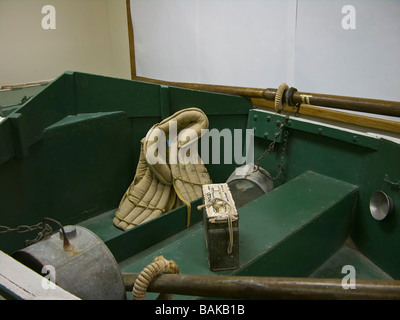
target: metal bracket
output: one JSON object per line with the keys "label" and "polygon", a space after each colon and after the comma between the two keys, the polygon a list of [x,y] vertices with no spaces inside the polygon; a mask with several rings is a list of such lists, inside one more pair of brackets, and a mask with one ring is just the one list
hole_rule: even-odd
{"label": "metal bracket", "polygon": [[[254,129],[254,136],[272,141],[275,139],[275,136],[279,130],[280,127],[286,116],[279,114],[273,114],[254,111],[250,109],[249,113],[248,124],[248,128]],[[281,134],[276,138],[276,142],[281,143],[284,136],[285,130],[282,130]]]}

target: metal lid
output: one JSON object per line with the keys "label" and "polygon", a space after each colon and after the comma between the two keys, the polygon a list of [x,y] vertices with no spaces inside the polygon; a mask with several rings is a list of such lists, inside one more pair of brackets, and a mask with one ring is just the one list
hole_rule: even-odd
{"label": "metal lid", "polygon": [[[73,225],[68,225],[63,227],[65,234],[68,239],[75,237],[77,235],[77,231],[75,226]],[[59,233],[60,239],[64,239],[63,233],[61,228],[59,231]]]}
{"label": "metal lid", "polygon": [[386,218],[388,214],[392,212],[394,207],[392,200],[386,193],[380,190],[378,190],[372,194],[369,205],[371,214],[376,220],[382,220]]}

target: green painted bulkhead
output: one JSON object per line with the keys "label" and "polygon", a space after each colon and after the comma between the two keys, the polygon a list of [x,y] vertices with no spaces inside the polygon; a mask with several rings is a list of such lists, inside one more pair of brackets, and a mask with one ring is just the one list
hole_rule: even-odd
{"label": "green painted bulkhead", "polygon": [[[183,274],[221,274],[269,276],[320,277],[341,277],[341,267],[353,264],[361,278],[400,279],[400,224],[399,220],[400,196],[400,145],[388,140],[292,116],[283,129],[289,133],[283,173],[272,191],[249,203],[239,209],[239,232],[240,268],[235,270],[212,272],[208,269],[207,256],[201,227],[202,213],[196,209],[202,199],[192,202],[191,226],[186,229],[186,206],[182,206],[151,221],[127,231],[122,231],[113,226],[112,219],[122,197],[133,179],[140,153],[140,142],[151,126],[179,110],[190,107],[200,107],[208,116],[211,129],[242,129],[242,146],[246,129],[254,129],[254,149],[256,158],[266,150],[283,120],[284,115],[255,109],[248,98],[158,85],[74,72],[66,72],[0,123],[0,225],[12,227],[37,224],[45,217],[52,217],[64,224],[79,224],[95,232],[107,245],[120,265],[122,272],[139,272],[159,254],[178,263]],[[393,199],[394,211],[382,221],[375,220],[370,214],[369,203],[371,195],[378,190],[382,190]],[[24,240],[34,238],[37,234],[33,231],[25,233],[0,233],[0,250],[10,254],[24,246]],[[239,164],[226,162],[222,156],[219,163],[206,164],[214,183],[224,182]],[[275,177],[281,158],[282,141],[278,139],[275,150],[261,160],[261,166]],[[221,137],[219,147],[223,156],[226,141]],[[209,144],[210,156],[214,142]]]}

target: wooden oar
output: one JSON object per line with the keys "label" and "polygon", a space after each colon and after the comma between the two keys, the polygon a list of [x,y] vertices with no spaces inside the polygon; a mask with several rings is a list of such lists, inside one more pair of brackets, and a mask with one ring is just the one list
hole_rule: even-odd
{"label": "wooden oar", "polygon": [[[355,284],[355,290],[342,285],[342,279],[295,278],[281,277],[261,277],[206,275],[166,274],[160,274],[154,278],[147,288],[148,292],[166,293],[195,296],[235,299],[351,299],[400,299],[400,280],[366,280],[356,279]],[[127,291],[131,291],[136,279],[139,274],[135,273],[123,273],[125,287]]]}
{"label": "wooden oar", "polygon": [[[338,109],[342,109],[361,112],[400,117],[400,102],[394,101],[383,100],[352,97],[303,92],[294,91],[291,95],[291,101],[295,104],[299,103]],[[275,100],[277,89],[265,89],[229,86],[201,84],[165,81],[140,77],[135,77],[134,80],[154,83],[205,91],[209,91],[242,96],[252,98],[263,98],[271,101]],[[287,102],[284,95],[284,103]]]}

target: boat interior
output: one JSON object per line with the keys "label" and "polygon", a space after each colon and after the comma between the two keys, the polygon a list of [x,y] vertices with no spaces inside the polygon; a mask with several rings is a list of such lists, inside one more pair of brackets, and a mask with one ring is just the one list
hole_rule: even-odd
{"label": "boat interior", "polygon": [[[398,138],[335,125],[292,113],[285,119],[285,114],[258,108],[246,97],[100,76],[76,72],[65,72],[35,96],[7,116],[0,124],[0,196],[1,224],[11,226],[36,224],[48,216],[64,224],[86,227],[102,240],[115,258],[122,273],[139,273],[158,256],[173,260],[182,274],[278,277],[344,278],[343,266],[354,266],[358,280],[400,280],[400,224],[399,220],[400,196],[400,146]],[[239,222],[239,267],[232,270],[210,271],[202,226],[203,212],[197,208],[202,202],[201,198],[192,202],[191,223],[187,228],[187,207],[183,205],[147,222],[125,231],[115,227],[112,222],[121,199],[134,177],[139,158],[141,140],[152,126],[179,110],[191,107],[201,108],[208,116],[210,129],[241,129],[244,144],[246,129],[254,129],[254,156],[259,158],[275,138],[275,148],[260,161],[260,166],[275,177],[280,165],[284,168],[272,190],[238,208]],[[241,163],[222,159],[218,162],[206,165],[213,183],[224,183]],[[35,233],[0,233],[0,250],[10,255],[24,247],[24,241]],[[379,221],[371,213],[371,200],[376,192],[390,200],[383,205],[387,215]],[[188,299],[201,298],[195,296],[175,295],[173,299]],[[274,137],[283,121],[287,121],[280,136]],[[220,139],[220,154],[226,156],[223,151],[227,141]],[[284,132],[287,138],[284,158],[282,154]]]}

